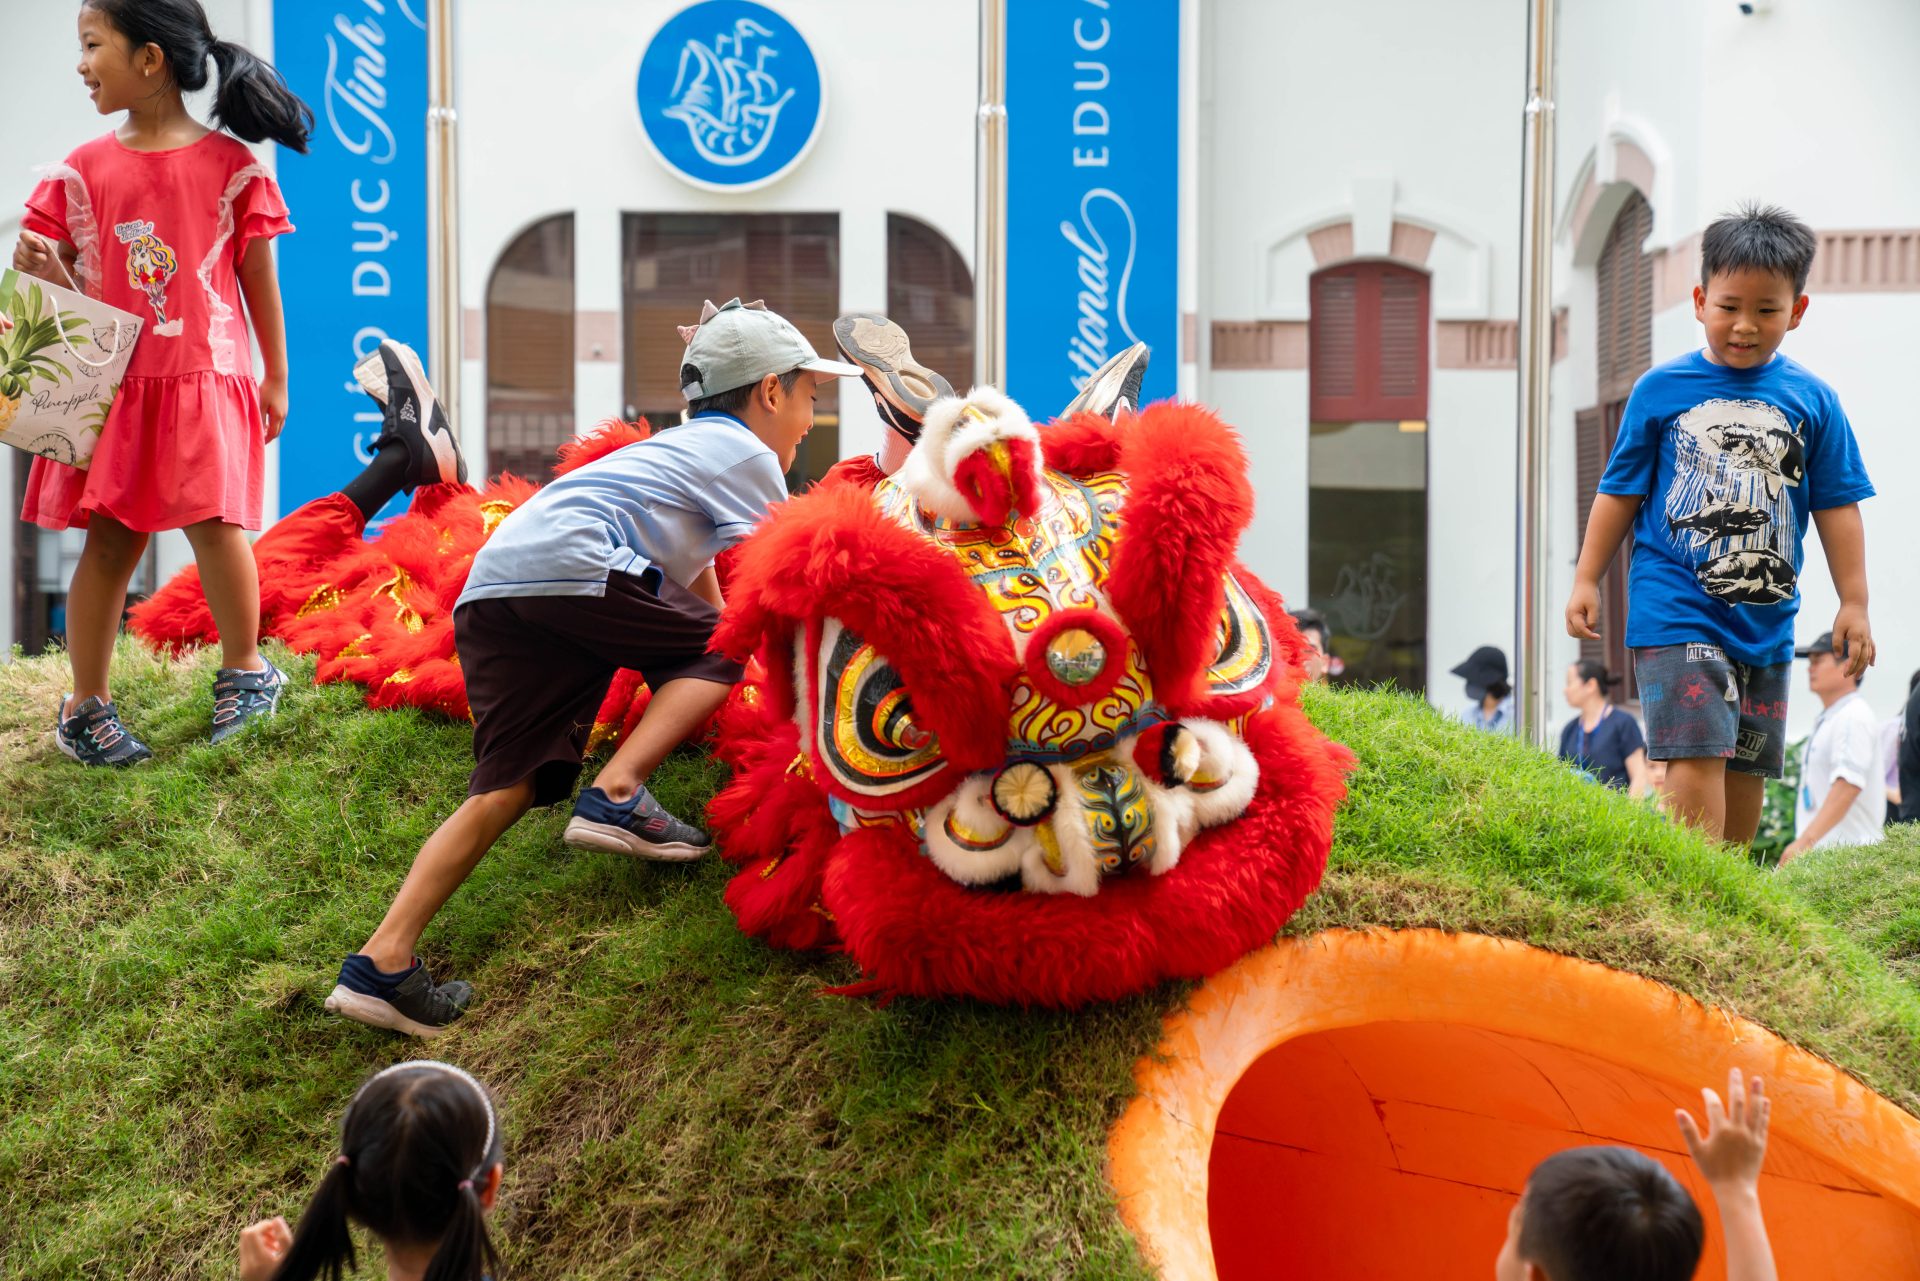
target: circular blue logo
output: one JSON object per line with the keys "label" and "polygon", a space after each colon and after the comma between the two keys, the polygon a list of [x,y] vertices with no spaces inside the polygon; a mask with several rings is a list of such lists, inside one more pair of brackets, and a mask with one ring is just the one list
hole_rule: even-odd
{"label": "circular blue logo", "polygon": [[677,13],[654,35],[640,63],[636,93],[643,133],[656,157],[682,180],[709,190],[745,191],[776,181],[804,158],[824,121],[825,87],[811,49],[793,25],[775,11],[749,0],[704,0]]}

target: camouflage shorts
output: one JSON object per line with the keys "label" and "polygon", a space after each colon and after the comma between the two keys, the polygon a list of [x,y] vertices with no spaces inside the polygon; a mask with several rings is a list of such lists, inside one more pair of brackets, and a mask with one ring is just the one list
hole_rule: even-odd
{"label": "camouflage shorts", "polygon": [[1752,666],[1731,658],[1716,644],[1692,643],[1634,649],[1634,663],[1645,725],[1648,757],[1652,760],[1725,758],[1729,769],[1778,779],[1782,773],[1790,662],[1767,666]]}

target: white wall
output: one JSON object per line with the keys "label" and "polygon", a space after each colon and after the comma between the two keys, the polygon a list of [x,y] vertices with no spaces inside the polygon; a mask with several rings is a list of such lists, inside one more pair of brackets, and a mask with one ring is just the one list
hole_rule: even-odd
{"label": "white wall", "polygon": [[[1367,248],[1368,231],[1401,219],[1441,229],[1431,260],[1435,319],[1511,318],[1515,313],[1522,10],[1498,0],[1446,4],[1325,5],[1306,0],[1218,0],[1205,6],[1205,130],[1211,163],[1204,174],[1202,328],[1221,320],[1304,320],[1312,254],[1292,236],[1315,225],[1353,218],[1359,254],[1385,254],[1385,244]],[[1459,682],[1445,671],[1482,643],[1512,649],[1516,383],[1511,371],[1434,371],[1429,390],[1428,688],[1443,706],[1458,701]],[[1252,463],[1259,507],[1243,547],[1246,562],[1295,604],[1307,601],[1307,374],[1303,371],[1214,371],[1201,375],[1200,392],[1242,431]]]}
{"label": "white wall", "polygon": [[[457,14],[462,288],[466,307],[482,309],[492,264],[517,233],[546,214],[576,212],[576,306],[589,311],[620,311],[621,213],[649,211],[836,211],[840,213],[841,310],[886,309],[886,213],[905,212],[940,230],[970,262],[972,256],[977,15],[974,4],[947,0],[896,0],[857,19],[837,0],[781,0],[778,11],[801,31],[819,62],[827,98],[825,123],[812,150],[792,172],[771,186],[738,196],[704,191],[680,182],[654,158],[643,139],[634,99],[635,76],[648,40],[685,0],[571,0],[545,7],[549,18],[533,21],[523,0],[462,0]],[[583,362],[577,371],[576,420],[584,425],[620,410],[621,368],[617,362]],[[876,449],[881,429],[868,397],[842,393],[840,414],[842,455]],[[469,347],[463,390],[468,434],[485,409],[481,349]]]}

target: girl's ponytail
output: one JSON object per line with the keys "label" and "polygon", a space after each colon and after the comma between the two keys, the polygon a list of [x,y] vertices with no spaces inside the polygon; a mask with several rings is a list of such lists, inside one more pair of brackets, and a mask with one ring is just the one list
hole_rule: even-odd
{"label": "girl's ponytail", "polygon": [[485,1215],[473,1179],[459,1183],[459,1197],[444,1236],[424,1275],[423,1281],[480,1281],[484,1278],[503,1276],[503,1265],[485,1227]]}
{"label": "girl's ponytail", "polygon": [[251,143],[269,139],[298,153],[306,153],[315,118],[309,106],[289,89],[278,71],[243,47],[225,40],[212,41],[211,55],[220,73],[214,115],[220,126]]}
{"label": "girl's ponytail", "polygon": [[346,1157],[337,1157],[299,1220],[291,1246],[273,1276],[273,1281],[312,1281],[323,1276],[329,1281],[341,1281],[343,1270],[357,1269],[357,1259],[347,1217],[352,1173]]}

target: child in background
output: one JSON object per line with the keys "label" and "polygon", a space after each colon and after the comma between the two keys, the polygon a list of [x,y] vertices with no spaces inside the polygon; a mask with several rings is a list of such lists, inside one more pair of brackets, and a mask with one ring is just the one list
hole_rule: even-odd
{"label": "child in background", "polygon": [[[1508,1233],[1495,1266],[1496,1281],[1687,1281],[1694,1276],[1704,1244],[1704,1223],[1691,1197],[1661,1165],[1636,1150],[1613,1147],[1583,1147],[1558,1153],[1537,1165],[1509,1217]],[[1746,1081],[1737,1067],[1730,1072],[1726,1106],[1711,1088],[1702,1089],[1709,1129],[1704,1139],[1692,1115],[1682,1108],[1675,1113],[1680,1132],[1719,1209],[1726,1246],[1728,1281],[1778,1281],[1758,1198],[1758,1179],[1764,1160],[1770,1109],[1760,1077]]]}
{"label": "child in background", "polygon": [[281,1217],[255,1223],[242,1231],[239,1244],[241,1281],[308,1281],[358,1267],[349,1221],[363,1225],[382,1241],[389,1281],[502,1281],[501,1261],[484,1225],[503,1178],[502,1141],[492,1100],[483,1086],[464,1070],[435,1060],[397,1063],[371,1077],[354,1096],[342,1121],[341,1148],[293,1232]]}
{"label": "child in background", "polygon": [[[260,528],[265,446],[282,430],[288,407],[283,315],[269,239],[293,229],[276,184],[243,144],[192,119],[181,95],[206,86],[210,60],[221,74],[214,118],[234,135],[305,151],[313,116],[273,69],[237,45],[215,39],[198,0],[86,0],[79,11],[80,74],[99,113],[128,112],[119,128],[74,150],[31,193],[12,264],[19,271],[64,285],[141,316],[146,321],[88,469],[39,458],[33,462],[21,516],[46,529],[86,528],[86,542],[69,589],[66,633],[74,684],[55,721],[59,750],[88,766],[129,766],[152,755],[122,724],[108,685],[108,666],[130,578],[153,532],[182,528],[190,542],[221,639],[224,665],[215,678],[211,739],[219,742],[277,706],[283,675],[258,652],[258,574],[244,530]],[[266,378],[256,386],[242,301],[266,361]]]}
{"label": "child in background", "polygon": [[1804,536],[1810,516],[1816,526],[1841,603],[1832,627],[1832,647],[1855,677],[1873,662],[1860,501],[1873,494],[1850,425],[1832,388],[1776,349],[1809,306],[1804,290],[1818,242],[1807,225],[1777,207],[1750,207],[1711,223],[1702,237],[1702,283],[1693,290],[1697,318],[1705,327],[1707,347],[1652,368],[1635,383],[1591,511],[1565,618],[1570,636],[1598,640],[1599,582],[1629,528],[1634,532],[1625,643],[1633,649],[1650,759],[1668,761],[1665,790],[1671,810],[1713,838],[1750,845],[1757,829],[1767,778],[1780,778]]}

